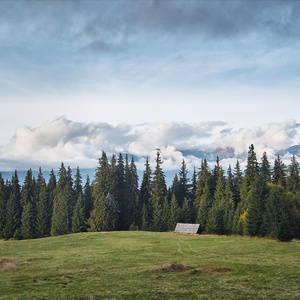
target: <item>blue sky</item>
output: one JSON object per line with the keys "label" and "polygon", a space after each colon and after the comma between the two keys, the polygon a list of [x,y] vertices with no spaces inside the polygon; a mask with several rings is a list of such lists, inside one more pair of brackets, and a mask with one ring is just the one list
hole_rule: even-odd
{"label": "blue sky", "polygon": [[[0,8],[0,169],[5,169],[42,164],[55,164],[63,160],[88,166],[93,164],[102,149],[112,152],[130,151],[137,155],[151,155],[157,147],[165,149],[166,164],[182,159],[176,151],[181,147],[196,149],[234,146],[236,154],[247,150],[246,142],[257,144],[260,152],[266,149],[273,155],[274,151],[299,143],[300,79],[300,1],[174,1],[88,1],[72,0],[57,1],[1,0]],[[195,162],[190,158],[190,165]]]}

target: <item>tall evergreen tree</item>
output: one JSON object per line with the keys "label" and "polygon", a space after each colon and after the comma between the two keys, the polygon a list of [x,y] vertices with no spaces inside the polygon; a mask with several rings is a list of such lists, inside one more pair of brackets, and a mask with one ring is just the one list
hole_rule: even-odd
{"label": "tall evergreen tree", "polygon": [[102,195],[97,194],[94,203],[94,208],[88,221],[90,227],[89,231],[103,231],[103,230],[107,231],[116,230],[118,223],[118,210],[117,203],[113,196],[109,193],[105,196],[103,192]]}
{"label": "tall evergreen tree", "polygon": [[11,191],[10,196],[7,202],[6,211],[6,218],[4,231],[4,235],[6,239],[10,239],[11,238],[18,232],[20,228],[21,218],[21,214],[22,210],[20,201],[21,197],[19,181],[17,171],[16,169],[15,172],[13,176],[12,175],[11,186]]}
{"label": "tall evergreen tree", "polygon": [[177,199],[178,203],[179,206],[182,207],[184,202],[184,199],[188,199],[190,198],[189,185],[188,173],[186,165],[184,158],[182,161],[181,168],[179,172],[179,194]]}
{"label": "tall evergreen tree", "polygon": [[51,233],[52,236],[61,235],[69,233],[71,225],[70,218],[70,199],[72,199],[72,190],[70,185],[68,176],[67,171],[63,163],[62,162],[59,172],[59,179],[55,190],[54,201],[52,220]]}
{"label": "tall evergreen tree", "polygon": [[76,198],[76,202],[77,204],[77,200],[82,193],[82,178],[79,167],[77,165],[75,177],[73,190],[74,198],[75,200]]}
{"label": "tall evergreen tree", "polygon": [[214,195],[214,200],[211,208],[208,214],[206,226],[206,231],[210,233],[217,234],[224,234],[224,227],[225,201],[225,183],[223,174],[223,170],[220,168],[219,172],[219,176],[217,182]]}
{"label": "tall evergreen tree", "polygon": [[235,209],[234,194],[232,190],[233,188],[232,183],[233,177],[229,176],[228,176],[226,181],[224,195],[224,233],[227,234],[231,234],[233,229],[233,222]]}
{"label": "tall evergreen tree", "polygon": [[82,193],[80,193],[77,200],[74,210],[72,220],[72,233],[80,232],[84,230],[85,228],[85,215],[83,199]]}
{"label": "tall evergreen tree", "polygon": [[52,169],[49,176],[49,179],[47,187],[47,192],[48,204],[49,212],[48,210],[49,216],[49,218],[52,219],[53,211],[54,201],[54,197],[56,186],[56,177],[54,172],[53,169]]}
{"label": "tall evergreen tree", "polygon": [[282,185],[280,186],[286,187],[286,168],[279,155],[278,155],[274,162],[274,165],[272,177],[272,183],[278,185]]}
{"label": "tall evergreen tree", "polygon": [[[143,208],[143,212],[144,223],[147,222],[147,227],[149,224],[150,219],[151,221],[153,211],[150,203],[151,195],[151,187],[152,189],[151,177],[152,171],[149,162],[148,157],[146,158],[145,169],[143,175],[140,191],[139,197],[140,199],[139,201]],[[146,215],[144,215],[145,212]]]}
{"label": "tall evergreen tree", "polygon": [[243,175],[241,170],[239,161],[237,160],[233,173],[233,187],[234,201],[235,209],[241,200],[240,194],[241,192],[241,188],[243,179]]}
{"label": "tall evergreen tree", "polygon": [[93,209],[93,205],[92,190],[91,188],[89,175],[87,175],[86,182],[86,183],[84,187],[83,195],[84,203],[85,219],[87,219],[90,217],[90,213]]}
{"label": "tall evergreen tree", "polygon": [[261,162],[259,170],[260,176],[263,181],[267,183],[267,182],[271,182],[271,175],[270,162],[268,160],[266,152],[264,152],[262,158],[261,157]]}
{"label": "tall evergreen tree", "polygon": [[176,226],[180,219],[180,208],[176,199],[175,195],[173,193],[172,199],[170,205],[169,222],[168,230],[174,230]]}
{"label": "tall evergreen tree", "polygon": [[21,198],[22,213],[21,218],[21,231],[23,238],[28,239],[33,238],[35,237],[36,217],[36,201],[35,194],[34,181],[32,175],[32,171],[33,170],[29,169],[26,174],[23,186],[22,185]]}
{"label": "tall evergreen tree", "polygon": [[206,183],[203,192],[203,193],[200,198],[199,204],[197,207],[197,212],[196,223],[200,224],[202,229],[205,230],[209,212],[212,206],[213,200],[212,195],[211,197],[209,186],[207,182]]}
{"label": "tall evergreen tree", "polygon": [[159,151],[157,153],[156,160],[156,164],[154,172],[153,171],[152,190],[151,203],[153,208],[161,207],[167,194],[167,189],[166,185],[165,176],[161,166],[163,162],[162,161]]}
{"label": "tall evergreen tree", "polygon": [[4,181],[2,177],[2,175],[0,172],[0,238],[1,240],[4,236],[5,219],[6,211],[6,207],[5,190]]}
{"label": "tall evergreen tree", "polygon": [[264,217],[264,221],[263,228],[265,235],[273,238],[277,238],[286,239],[285,235],[289,234],[291,238],[293,235],[291,231],[292,230],[289,209],[286,200],[286,193],[283,187],[279,185],[275,185],[269,184],[270,192],[266,205],[266,211]]}
{"label": "tall evergreen tree", "polygon": [[293,153],[291,160],[291,162],[288,168],[287,185],[287,190],[293,193],[294,194],[298,191],[299,191],[300,184],[299,169],[299,164],[298,164],[296,156]]}
{"label": "tall evergreen tree", "polygon": [[51,212],[52,209],[51,204],[53,204],[49,202],[49,197],[47,191],[47,186],[45,185],[40,188],[39,199],[37,206],[36,225],[36,231],[37,237],[41,238],[50,235],[51,225],[51,217],[52,213]]}

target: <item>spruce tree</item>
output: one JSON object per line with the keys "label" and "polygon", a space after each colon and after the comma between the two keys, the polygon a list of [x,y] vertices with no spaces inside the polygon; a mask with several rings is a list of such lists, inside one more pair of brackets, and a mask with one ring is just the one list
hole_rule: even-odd
{"label": "spruce tree", "polygon": [[92,189],[91,188],[89,175],[87,175],[86,182],[85,187],[84,185],[83,195],[84,203],[85,219],[87,219],[91,216],[90,215],[91,210],[92,212],[93,206]]}
{"label": "spruce tree", "polygon": [[142,221],[141,228],[139,228],[143,231],[147,231],[149,228],[149,219],[147,209],[145,203],[142,208]]}
{"label": "spruce tree", "polygon": [[153,171],[152,187],[151,204],[154,209],[160,206],[161,207],[167,194],[167,189],[166,185],[165,176],[161,166],[163,162],[162,161],[159,151],[157,153],[156,160],[156,164],[154,172]]}
{"label": "spruce tree", "polygon": [[78,199],[78,198],[82,193],[82,178],[79,167],[77,165],[76,171],[74,183],[74,185],[73,189],[74,199],[76,199],[76,204]]}
{"label": "spruce tree", "polygon": [[280,186],[286,187],[286,168],[279,155],[278,155],[274,162],[274,165],[272,177],[272,183],[278,185],[282,185]]}
{"label": "spruce tree", "polygon": [[219,176],[217,182],[214,195],[214,200],[211,208],[208,214],[206,225],[206,231],[210,233],[217,234],[224,234],[224,217],[225,209],[224,211],[225,197],[225,185],[223,173],[223,170],[220,168],[219,172]]}
{"label": "spruce tree", "polygon": [[50,206],[51,204],[49,201],[47,190],[47,186],[45,185],[40,188],[39,199],[37,206],[36,225],[36,233],[39,238],[45,237],[50,235],[51,225],[51,213],[52,207]]}
{"label": "spruce tree", "polygon": [[234,196],[233,192],[232,191],[233,188],[231,183],[233,179],[233,177],[228,176],[226,181],[224,195],[224,233],[228,235],[232,233],[233,227],[233,222],[235,209]]}
{"label": "spruce tree", "polygon": [[239,161],[237,160],[233,173],[233,189],[234,201],[234,205],[235,209],[236,209],[241,200],[240,193],[241,193],[241,189],[243,178],[242,172],[241,170]]}
{"label": "spruce tree", "polygon": [[52,219],[53,210],[54,202],[54,195],[56,187],[56,177],[54,172],[53,169],[52,169],[49,176],[49,179],[47,187],[47,196],[48,200],[49,214],[50,219]]}
{"label": "spruce tree", "polygon": [[10,192],[11,190],[10,196],[7,202],[6,209],[6,218],[4,231],[4,235],[6,239],[14,238],[13,237],[16,232],[19,232],[21,220],[21,216],[22,210],[20,201],[21,197],[19,181],[17,171],[16,169],[13,176],[12,175],[11,185]]}
{"label": "spruce tree", "polygon": [[51,235],[53,236],[66,234],[70,232],[71,223],[70,216],[70,199],[72,199],[72,190],[70,184],[70,180],[65,167],[62,162],[59,172],[59,179],[55,190],[52,220],[51,231]]}
{"label": "spruce tree", "polygon": [[4,236],[5,219],[6,213],[6,207],[5,190],[4,181],[2,177],[2,175],[0,172],[0,238],[1,240]]}
{"label": "spruce tree", "polygon": [[[286,194],[284,189],[282,186],[278,185],[269,184],[270,192],[266,205],[266,211],[264,217],[263,229],[266,236],[274,238],[279,238],[279,235],[286,235],[288,234],[293,235],[291,225],[290,214],[286,199]],[[286,230],[290,231],[283,234],[282,232]],[[283,222],[283,224],[280,223]]]}
{"label": "spruce tree", "polygon": [[266,152],[264,152],[262,158],[261,157],[261,162],[259,170],[260,176],[263,181],[267,183],[267,182],[271,182],[271,175],[270,162],[268,160]]}
{"label": "spruce tree", "polygon": [[291,162],[288,168],[287,185],[287,190],[293,193],[294,194],[298,191],[299,191],[300,182],[299,171],[299,164],[298,164],[296,156],[293,153],[291,160]]}
{"label": "spruce tree", "polygon": [[167,197],[165,197],[165,198],[162,209],[161,221],[162,227],[161,226],[161,231],[167,231],[169,227],[170,211],[170,206]]}
{"label": "spruce tree", "polygon": [[25,239],[35,238],[36,216],[36,202],[34,185],[34,181],[32,175],[32,171],[33,170],[29,169],[26,174],[22,188],[21,195],[22,214],[21,217],[21,233]]}
{"label": "spruce tree", "polygon": [[140,191],[139,197],[140,199],[139,201],[143,208],[143,213],[144,213],[148,214],[143,217],[148,226],[150,219],[151,221],[153,211],[150,203],[151,195],[151,189],[152,185],[151,180],[151,173],[152,173],[148,158],[149,157],[146,158],[145,169],[143,175]]}
{"label": "spruce tree", "polygon": [[85,227],[85,213],[84,209],[83,198],[82,193],[80,193],[77,200],[74,210],[72,220],[72,233],[76,233],[79,232],[84,231]]}
{"label": "spruce tree", "polygon": [[36,218],[35,214],[36,214],[35,208],[31,202],[28,202],[23,208],[23,210],[21,220],[21,236],[25,239],[31,239],[36,237]]}
{"label": "spruce tree", "polygon": [[180,218],[180,208],[176,199],[175,195],[173,193],[172,199],[170,205],[169,223],[168,229],[174,231],[175,228],[177,223],[179,222]]}
{"label": "spruce tree", "polygon": [[212,206],[213,201],[210,191],[208,183],[206,182],[203,192],[203,194],[201,195],[199,204],[197,208],[197,212],[196,223],[201,225],[202,229],[205,230],[209,212]]}
{"label": "spruce tree", "polygon": [[189,188],[189,184],[188,173],[186,165],[184,158],[182,161],[181,168],[179,172],[179,187],[178,196],[177,200],[180,207],[182,207],[184,202],[184,199],[189,199],[190,195]]}

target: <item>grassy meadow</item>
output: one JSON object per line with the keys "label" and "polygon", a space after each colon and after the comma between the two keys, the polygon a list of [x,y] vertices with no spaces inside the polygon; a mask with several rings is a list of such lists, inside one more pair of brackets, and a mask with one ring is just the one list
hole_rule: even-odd
{"label": "grassy meadow", "polygon": [[32,240],[12,241],[0,241],[0,299],[150,299],[300,299],[300,240],[284,243],[273,240],[236,237],[201,235],[185,235],[170,233],[132,232],[83,233]]}

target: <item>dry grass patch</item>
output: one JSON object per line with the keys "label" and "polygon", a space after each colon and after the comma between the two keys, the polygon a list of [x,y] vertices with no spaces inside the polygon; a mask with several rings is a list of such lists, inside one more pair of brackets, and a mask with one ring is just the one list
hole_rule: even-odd
{"label": "dry grass patch", "polygon": [[203,266],[203,267],[193,270],[193,273],[197,273],[205,275],[209,275],[216,276],[224,274],[229,274],[231,270],[231,269],[223,267],[213,266]]}
{"label": "dry grass patch", "polygon": [[17,270],[18,266],[21,265],[25,264],[28,262],[19,259],[17,258],[3,258],[1,259],[0,260],[0,272],[10,271]]}
{"label": "dry grass patch", "polygon": [[175,262],[170,262],[172,263],[167,263],[161,266],[155,268],[154,271],[174,272],[182,272],[189,269],[189,267],[181,263]]}

